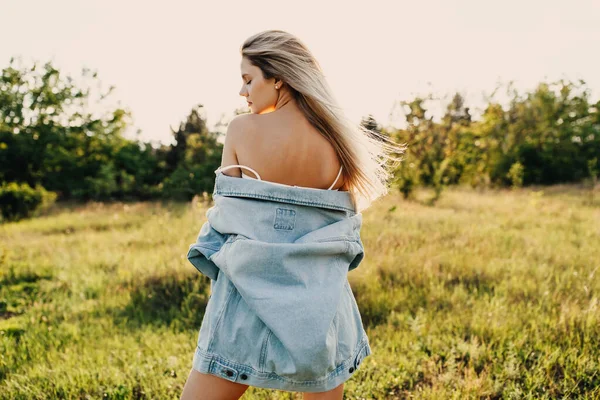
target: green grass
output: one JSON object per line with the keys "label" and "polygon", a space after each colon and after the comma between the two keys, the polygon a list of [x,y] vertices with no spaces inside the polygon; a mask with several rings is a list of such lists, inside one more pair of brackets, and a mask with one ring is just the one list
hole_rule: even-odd
{"label": "green grass", "polygon": [[[463,188],[449,188],[434,207],[426,206],[427,191],[418,191],[417,201],[408,202],[393,192],[365,211],[362,235],[366,256],[359,268],[348,274],[374,351],[345,385],[346,399],[443,399],[600,398],[600,199],[591,200],[584,189],[571,185],[516,190],[478,192]],[[77,398],[86,399],[179,398],[190,368],[199,329],[209,292],[209,279],[199,274],[185,257],[205,218],[206,204],[160,203],[94,204],[61,206],[45,217],[0,226],[0,399]],[[250,387],[242,399],[300,399],[302,395]]]}

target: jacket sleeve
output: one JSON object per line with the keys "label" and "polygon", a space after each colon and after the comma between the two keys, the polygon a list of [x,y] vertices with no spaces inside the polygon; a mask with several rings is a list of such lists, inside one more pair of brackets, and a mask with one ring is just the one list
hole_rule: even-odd
{"label": "jacket sleeve", "polygon": [[219,269],[213,261],[211,261],[211,257],[220,250],[229,235],[220,233],[210,225],[209,221],[206,221],[202,226],[196,241],[196,243],[190,245],[189,250],[187,254],[187,258],[198,271],[207,276],[213,280],[216,280],[219,272]]}
{"label": "jacket sleeve", "polygon": [[348,272],[353,270],[357,268],[363,260],[365,256],[364,246],[360,237],[359,237],[357,241],[348,241],[348,247],[347,254],[343,255],[345,259],[349,257],[349,260],[346,260],[346,262],[349,262],[348,268]]}

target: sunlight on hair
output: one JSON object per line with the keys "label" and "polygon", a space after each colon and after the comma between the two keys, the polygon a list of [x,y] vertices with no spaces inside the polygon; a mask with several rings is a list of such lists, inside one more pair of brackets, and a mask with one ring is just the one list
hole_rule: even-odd
{"label": "sunlight on hair", "polygon": [[301,110],[310,122],[334,147],[343,166],[343,173],[356,210],[360,212],[369,207],[375,200],[388,193],[388,180],[391,176],[388,161],[394,161],[396,166],[403,159],[396,156],[403,154],[406,149],[406,144],[398,144],[378,133],[353,122],[335,98],[318,62],[304,43],[293,34],[280,30],[266,30],[251,36],[241,46],[240,53],[254,65],[261,69],[264,79],[278,78],[289,86]]}

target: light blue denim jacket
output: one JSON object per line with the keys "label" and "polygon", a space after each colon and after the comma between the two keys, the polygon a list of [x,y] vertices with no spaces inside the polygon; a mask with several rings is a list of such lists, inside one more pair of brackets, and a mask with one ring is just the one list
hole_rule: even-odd
{"label": "light blue denim jacket", "polygon": [[354,296],[348,282],[347,273],[358,266],[364,257],[364,250],[360,235],[363,214],[355,212],[348,192],[297,187],[253,179],[244,179],[226,175],[218,168],[212,197],[215,204],[206,211],[207,221],[202,225],[196,243],[190,245],[187,257],[197,270],[211,279],[211,294],[200,332],[193,368],[237,382],[259,387],[293,391],[314,392],[330,390],[351,377],[364,357],[372,353]]}

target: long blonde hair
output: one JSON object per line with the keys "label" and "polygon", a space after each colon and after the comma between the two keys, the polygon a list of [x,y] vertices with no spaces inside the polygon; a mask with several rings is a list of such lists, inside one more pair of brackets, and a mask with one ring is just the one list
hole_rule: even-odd
{"label": "long blonde hair", "polygon": [[353,122],[348,118],[336,100],[319,64],[306,45],[293,35],[281,30],[266,30],[253,35],[246,39],[240,49],[240,53],[253,65],[261,69],[264,79],[278,78],[287,84],[300,108],[310,123],[332,143],[343,167],[343,175],[357,213],[369,207],[374,200],[388,193],[387,182],[390,176],[388,161],[401,162],[402,158],[392,157],[394,153],[403,154],[406,148],[406,144],[399,145],[391,141],[387,137]]}

